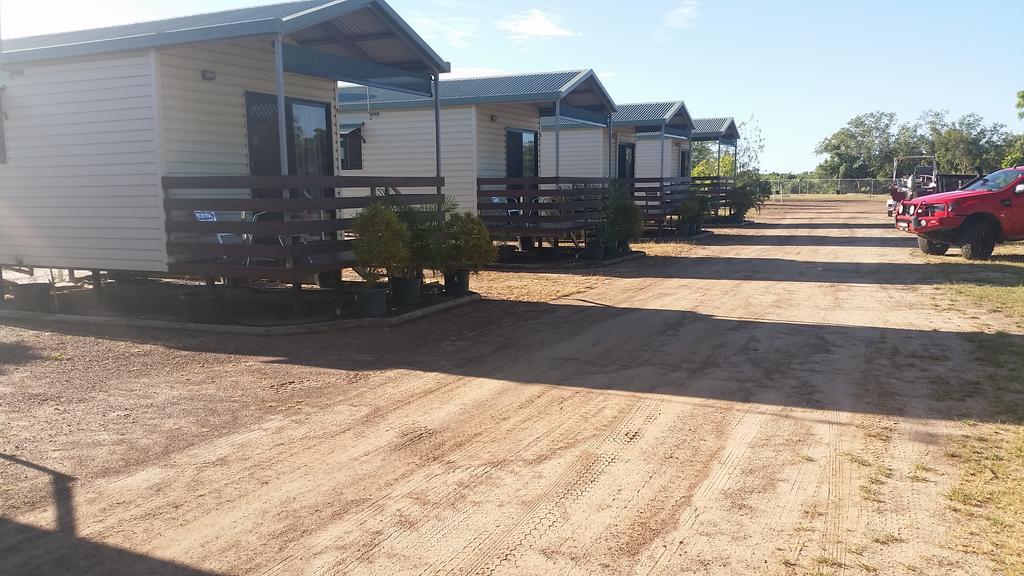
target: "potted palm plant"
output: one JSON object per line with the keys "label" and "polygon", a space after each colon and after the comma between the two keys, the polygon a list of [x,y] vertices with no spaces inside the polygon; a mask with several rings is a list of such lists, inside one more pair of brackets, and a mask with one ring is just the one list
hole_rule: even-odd
{"label": "potted palm plant", "polygon": [[471,273],[480,271],[485,265],[494,262],[497,252],[486,226],[479,218],[469,212],[452,214],[446,221],[445,230],[445,239],[442,250],[441,261],[445,282],[445,292],[451,295],[464,295],[469,293],[469,277]]}
{"label": "potted palm plant", "polygon": [[380,285],[382,280],[390,274],[408,269],[410,259],[409,250],[410,234],[408,229],[393,210],[382,204],[376,203],[364,209],[354,220],[353,230],[358,236],[354,243],[354,250],[358,265],[355,269],[365,282],[365,289],[356,294],[355,305],[356,313],[361,316],[372,317],[381,317],[387,314],[387,288]]}

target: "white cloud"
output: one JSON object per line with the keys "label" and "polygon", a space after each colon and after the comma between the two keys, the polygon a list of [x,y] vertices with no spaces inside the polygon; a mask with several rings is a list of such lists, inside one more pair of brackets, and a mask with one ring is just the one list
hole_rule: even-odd
{"label": "white cloud", "polygon": [[506,37],[513,42],[521,43],[536,39],[579,36],[579,34],[561,25],[561,18],[557,15],[547,13],[540,9],[534,8],[523,12],[510,15],[495,23],[496,27],[506,33]]}
{"label": "white cloud", "polygon": [[692,27],[699,18],[699,4],[698,0],[679,0],[676,5],[666,16],[663,22],[664,27],[676,29],[684,29]]}
{"label": "white cloud", "polygon": [[411,12],[407,19],[411,26],[427,41],[440,42],[455,48],[467,48],[479,34],[480,23],[478,19],[470,17],[449,15],[435,15],[429,16],[422,13]]}
{"label": "white cloud", "polygon": [[442,79],[446,79],[469,78],[478,77],[499,76],[511,74],[511,72],[501,69],[482,67],[453,67],[452,72],[447,74],[442,74]]}

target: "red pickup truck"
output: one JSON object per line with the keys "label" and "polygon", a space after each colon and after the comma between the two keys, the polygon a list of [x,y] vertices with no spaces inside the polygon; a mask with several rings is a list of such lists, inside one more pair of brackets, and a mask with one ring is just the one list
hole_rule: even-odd
{"label": "red pickup truck", "polygon": [[997,243],[1012,241],[1024,241],[1024,166],[998,171],[975,181],[960,190],[922,197],[902,202],[897,208],[896,225],[898,229],[918,236],[918,245],[923,253],[935,255],[945,254],[951,245],[959,246],[964,257],[969,260],[985,260],[990,258]]}

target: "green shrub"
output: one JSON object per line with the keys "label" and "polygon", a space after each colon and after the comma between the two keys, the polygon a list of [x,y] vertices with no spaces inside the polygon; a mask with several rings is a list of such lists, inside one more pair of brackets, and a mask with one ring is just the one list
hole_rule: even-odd
{"label": "green shrub", "polygon": [[450,272],[467,270],[477,272],[486,265],[493,262],[497,256],[497,250],[485,225],[481,219],[469,212],[452,214],[447,219],[445,227],[445,238],[441,258],[441,267],[443,271]]}
{"label": "green shrub", "polygon": [[707,203],[707,197],[698,195],[690,195],[678,203],[675,212],[683,222],[697,224],[701,222]]}
{"label": "green shrub", "polygon": [[612,198],[606,223],[610,240],[632,240],[640,237],[643,232],[643,215],[641,210],[629,196],[624,194],[617,194]]}
{"label": "green shrub", "polygon": [[410,233],[408,228],[391,208],[379,203],[375,203],[365,209],[354,219],[353,230],[358,237],[354,242],[354,250],[358,264],[356,270],[372,289],[376,287],[385,276],[407,270],[411,262],[409,249]]}
{"label": "green shrub", "polygon": [[771,196],[772,192],[771,183],[757,172],[752,170],[742,172],[737,176],[735,188],[727,193],[727,201],[735,216],[742,221],[750,210],[760,210]]}

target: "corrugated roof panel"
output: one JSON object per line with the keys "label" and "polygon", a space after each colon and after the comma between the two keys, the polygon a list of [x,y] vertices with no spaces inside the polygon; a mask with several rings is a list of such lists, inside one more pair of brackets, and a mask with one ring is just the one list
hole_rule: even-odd
{"label": "corrugated roof panel", "polygon": [[71,44],[77,44],[137,36],[157,34],[184,30],[272,19],[281,19],[325,4],[327,0],[301,0],[301,1],[245,8],[123,25],[22,38],[4,39],[3,46],[5,51],[21,50]]}
{"label": "corrugated roof panel", "polygon": [[737,126],[733,118],[704,118],[694,119],[693,139],[699,141],[716,141],[737,140],[741,137]]}
{"label": "corrugated roof panel", "polygon": [[[618,104],[618,111],[612,115],[613,123],[620,125],[643,126],[654,126],[659,125],[667,119],[671,125],[688,126],[690,120],[682,101],[659,102],[627,104]],[[541,120],[544,127],[551,127],[555,125],[555,118],[548,117]],[[583,124],[571,123],[563,119],[562,126],[569,128],[584,126]]]}
{"label": "corrugated roof panel", "polygon": [[239,9],[96,29],[6,40],[3,45],[5,55],[11,63],[43,59],[72,57],[123,50],[156,48],[186,43],[221,40],[254,35],[285,33],[297,44],[386,65],[394,65],[423,75],[451,68],[382,0],[301,0],[301,1]]}
{"label": "corrugated roof panel", "polygon": [[[528,98],[535,95],[548,95],[557,93],[567,84],[584,71],[558,72],[444,80],[440,84],[439,94],[442,101],[462,101],[485,100],[491,98]],[[339,90],[339,103],[349,107],[366,106],[368,95],[371,108],[375,104],[393,104],[430,102],[430,98],[374,88],[354,87],[346,87]]]}

